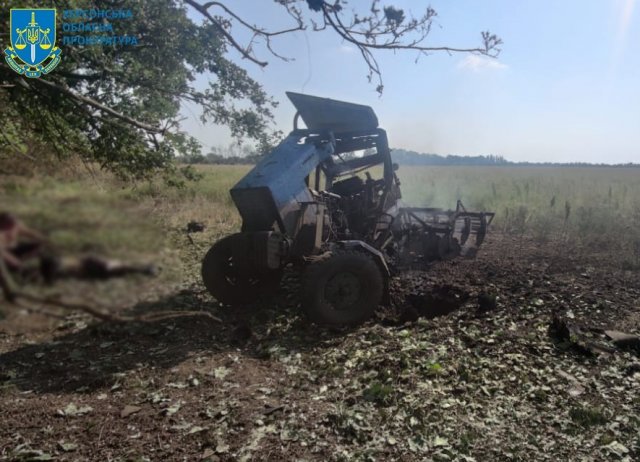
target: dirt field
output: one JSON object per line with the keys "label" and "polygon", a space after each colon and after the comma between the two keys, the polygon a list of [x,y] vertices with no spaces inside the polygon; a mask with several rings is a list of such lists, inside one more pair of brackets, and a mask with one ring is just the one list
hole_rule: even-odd
{"label": "dirt field", "polygon": [[[221,323],[204,316],[187,316],[152,322],[102,322],[80,312],[68,312],[32,304],[18,308],[0,304],[0,460],[193,461],[368,460],[501,461],[564,460],[591,461],[640,459],[640,361],[637,350],[616,347],[605,335],[607,328],[640,335],[640,276],[632,250],[639,228],[629,228],[624,238],[576,239],[578,205],[563,222],[565,199],[558,196],[559,212],[549,202],[543,174],[521,204],[509,196],[503,207],[552,208],[556,218],[546,236],[537,235],[533,214],[522,222],[499,221],[476,259],[435,263],[428,271],[407,273],[392,280],[392,303],[365,325],[349,331],[327,331],[307,324],[298,314],[294,275],[288,278],[276,299],[238,311],[220,305],[205,292],[198,277],[200,259],[212,241],[238,227],[238,220],[223,191],[243,169],[232,167],[211,173],[218,181],[180,192],[156,191],[152,186],[121,190],[110,181],[56,181],[11,179],[2,183],[0,202],[47,230],[61,249],[71,252],[94,251],[161,263],[163,270],[158,278],[136,278],[95,283],[66,282],[44,291],[77,302],[97,304],[128,315],[176,311],[205,311],[222,319]],[[499,183],[487,177],[477,186],[497,202],[510,180]],[[206,232],[187,235],[183,228],[189,220],[205,221]],[[628,180],[625,194],[632,210],[638,180]],[[421,189],[409,179],[409,196]],[[607,200],[606,178],[600,188]],[[614,202],[617,189],[607,195]]]}

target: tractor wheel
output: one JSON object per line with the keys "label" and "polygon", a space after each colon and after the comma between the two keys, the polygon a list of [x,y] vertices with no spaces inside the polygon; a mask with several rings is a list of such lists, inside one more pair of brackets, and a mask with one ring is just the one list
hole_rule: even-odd
{"label": "tractor wheel", "polygon": [[363,253],[357,252],[334,252],[326,254],[319,260],[309,265],[305,271],[302,282],[302,306],[310,320],[319,324],[336,326],[349,325],[355,325],[363,322],[370,317],[381,300],[383,293],[384,281],[380,270],[374,261]]}
{"label": "tractor wheel", "polygon": [[219,302],[230,305],[240,305],[253,303],[262,298],[272,296],[278,289],[283,272],[279,270],[273,270],[254,276],[241,275],[235,271],[233,265],[231,236],[227,236],[214,244],[207,253],[203,259],[201,272],[203,281],[207,289]]}

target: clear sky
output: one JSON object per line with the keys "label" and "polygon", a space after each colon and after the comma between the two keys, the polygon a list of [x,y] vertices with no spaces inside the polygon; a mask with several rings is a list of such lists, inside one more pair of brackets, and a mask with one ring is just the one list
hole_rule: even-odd
{"label": "clear sky", "polygon": [[[502,52],[497,60],[471,55],[434,54],[416,61],[415,52],[380,52],[376,55],[382,67],[385,90],[381,98],[366,80],[367,67],[354,48],[331,32],[300,32],[279,38],[273,42],[276,49],[296,61],[283,62],[272,56],[262,47],[257,47],[259,57],[268,59],[270,64],[263,69],[246,61],[240,63],[280,104],[276,112],[276,128],[286,132],[290,131],[294,112],[284,93],[289,90],[371,105],[389,136],[391,146],[420,152],[463,155],[496,154],[515,161],[592,162],[616,163],[640,162],[640,7],[635,0],[540,0],[536,1],[494,0],[434,0],[431,5],[438,13],[438,25],[427,40],[428,45],[480,46],[480,31],[488,29],[503,39]],[[288,24],[287,17],[273,0],[242,0],[232,3],[236,12],[250,21],[271,29]],[[231,139],[226,128],[202,125],[197,118],[197,108],[185,107],[183,128],[201,141],[205,147],[229,145]],[[381,4],[399,6],[418,14],[430,4],[423,1],[390,0]],[[316,15],[303,6],[308,18]]]}

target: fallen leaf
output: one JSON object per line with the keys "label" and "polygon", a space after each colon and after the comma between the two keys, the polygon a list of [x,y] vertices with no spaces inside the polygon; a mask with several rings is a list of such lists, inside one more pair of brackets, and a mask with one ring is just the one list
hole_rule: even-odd
{"label": "fallen leaf", "polygon": [[223,379],[230,373],[230,369],[227,368],[223,366],[217,368],[215,368],[213,372],[214,377],[218,379]]}
{"label": "fallen leaf", "polygon": [[162,413],[165,415],[170,416],[174,414],[180,410],[182,403],[178,402],[162,410]]}
{"label": "fallen leaf", "polygon": [[605,446],[603,446],[603,449],[607,449],[608,451],[613,453],[620,457],[622,457],[629,452],[629,449],[625,446],[617,441],[614,441],[609,444]]}
{"label": "fallen leaf", "polygon": [[130,405],[126,405],[122,410],[120,414],[121,418],[125,418],[140,411],[143,408],[136,406]]}
{"label": "fallen leaf", "polygon": [[207,427],[195,426],[194,425],[187,433],[188,435],[193,434],[201,432],[207,430]]}
{"label": "fallen leaf", "polygon": [[76,450],[77,448],[77,444],[73,443],[58,442],[58,448],[64,452],[71,452]]}
{"label": "fallen leaf", "polygon": [[434,438],[433,442],[433,446],[436,447],[444,447],[449,446],[449,443],[447,439],[438,436]]}
{"label": "fallen leaf", "polygon": [[84,415],[89,413],[94,410],[92,407],[87,405],[78,407],[75,403],[70,403],[62,410],[58,410],[56,414],[67,417],[74,417]]}
{"label": "fallen leaf", "polygon": [[211,458],[215,453],[214,449],[208,448],[207,449],[206,448],[201,456],[202,461],[203,460]]}
{"label": "fallen leaf", "polygon": [[221,454],[227,453],[229,451],[229,447],[227,444],[221,443],[222,444],[218,444],[215,449],[216,453]]}

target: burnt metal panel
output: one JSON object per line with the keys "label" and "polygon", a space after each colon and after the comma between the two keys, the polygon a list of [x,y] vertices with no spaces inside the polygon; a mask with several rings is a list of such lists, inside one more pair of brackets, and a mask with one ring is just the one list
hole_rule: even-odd
{"label": "burnt metal panel", "polygon": [[305,182],[305,178],[323,161],[331,156],[334,146],[330,143],[318,144],[302,142],[300,136],[290,135],[271,152],[267,155],[244,177],[230,190],[231,196],[243,219],[243,231],[265,231],[273,228],[276,223],[281,231],[293,237],[301,208],[300,203],[313,202],[314,199]]}
{"label": "burnt metal panel", "polygon": [[378,126],[378,120],[376,115],[372,108],[368,106],[340,101],[292,92],[287,92],[286,94],[296,108],[301,117],[308,129],[313,130],[328,130],[336,133],[352,131],[360,131],[375,130]]}

